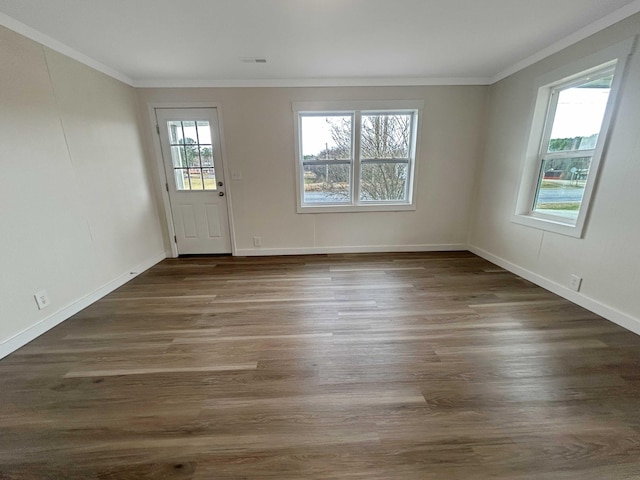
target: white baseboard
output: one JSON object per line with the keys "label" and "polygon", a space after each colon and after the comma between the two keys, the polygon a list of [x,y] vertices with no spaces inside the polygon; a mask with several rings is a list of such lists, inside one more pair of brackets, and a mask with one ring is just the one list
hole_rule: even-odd
{"label": "white baseboard", "polygon": [[549,279],[524,268],[518,266],[500,257],[494,255],[476,246],[469,245],[468,250],[477,255],[489,261],[564,298],[615,323],[620,326],[634,333],[640,335],[640,320],[634,317],[592,298],[570,289]]}
{"label": "white baseboard", "polygon": [[49,330],[105,296],[134,278],[141,273],[147,270],[162,260],[166,258],[166,254],[162,253],[151,258],[131,268],[103,286],[54,313],[5,341],[0,344],[0,360],[25,345]]}
{"label": "white baseboard", "polygon": [[371,246],[350,246],[328,247],[305,247],[283,248],[266,248],[236,249],[235,256],[263,256],[296,255],[331,254],[354,253],[416,252],[441,251],[467,251],[467,244],[423,244],[421,245],[393,245]]}

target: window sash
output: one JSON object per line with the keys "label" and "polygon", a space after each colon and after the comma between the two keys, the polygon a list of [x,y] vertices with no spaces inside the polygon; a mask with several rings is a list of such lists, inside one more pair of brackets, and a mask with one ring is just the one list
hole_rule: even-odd
{"label": "window sash", "polygon": [[[581,74],[576,78],[554,85],[550,87],[549,99],[546,118],[540,148],[540,155],[555,153],[548,151],[549,147],[560,95],[564,91],[581,85],[588,81],[593,81],[604,78],[610,75],[614,75],[615,82],[616,63],[602,67],[593,73],[589,73]],[[601,140],[601,133],[605,130],[604,119],[599,131],[598,144]],[[608,98],[611,98],[612,87]]]}
{"label": "window sash", "polygon": [[[549,152],[551,137],[556,117],[560,95],[563,91],[613,75],[615,83],[617,60],[588,72],[583,72],[566,81],[550,85],[547,111],[537,160],[538,174],[534,179],[534,183],[529,204],[528,215],[537,218],[545,219],[551,221],[559,221],[574,227],[577,223],[577,218],[561,213],[554,214],[542,213],[536,210],[542,183],[544,179],[544,165],[547,160],[575,158],[590,158],[590,165],[594,165],[594,159],[603,142],[608,127],[605,123],[606,119],[606,113],[599,130],[596,144],[593,149],[575,150],[568,150],[556,152]],[[583,210],[587,208],[591,193],[581,198],[577,216],[583,215]],[[591,168],[585,182],[585,190],[591,190],[591,185],[594,175]],[[610,89],[608,104],[610,101],[613,88]],[[609,104],[607,110],[611,109]]]}
{"label": "window sash", "polygon": [[[351,158],[335,160],[330,159],[304,160],[301,147],[299,153],[300,177],[298,180],[300,185],[299,202],[302,207],[344,206],[349,207],[380,205],[410,205],[413,194],[412,189],[414,180],[413,173],[416,150],[417,124],[418,111],[414,109],[406,110],[392,109],[388,110],[347,110],[315,111],[309,112],[301,111],[297,112],[299,141],[301,146],[303,133],[302,118],[306,116],[352,116],[352,133]],[[409,152],[411,156],[402,158],[361,158],[362,115],[366,116],[381,115],[410,115]],[[350,186],[350,201],[340,202],[311,202],[305,201],[304,166],[324,166],[327,165],[351,165]],[[367,164],[407,164],[407,174],[404,184],[404,199],[367,200],[361,199],[362,191],[361,166]]]}
{"label": "window sash", "polygon": [[[542,183],[544,179],[544,165],[546,161],[555,159],[582,158],[589,158],[593,161],[596,151],[603,141],[607,129],[604,118],[600,127],[595,148],[582,150],[570,150],[555,152],[549,152],[551,137],[557,113],[560,94],[566,90],[613,75],[615,82],[616,62],[598,68],[592,72],[584,72],[569,80],[549,86],[549,98],[543,132],[538,155],[538,174],[533,187],[529,205],[528,215],[552,221],[560,221],[574,227],[578,219],[560,212],[556,214],[542,213],[536,210]],[[586,207],[585,195],[580,201],[577,217]],[[586,178],[585,187],[590,184],[593,177],[591,171]],[[611,98],[611,90],[608,97]],[[607,106],[607,111],[611,107]]]}

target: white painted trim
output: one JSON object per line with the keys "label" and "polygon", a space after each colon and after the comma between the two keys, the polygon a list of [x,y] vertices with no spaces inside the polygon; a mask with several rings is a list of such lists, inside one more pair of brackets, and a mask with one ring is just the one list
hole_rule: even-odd
{"label": "white painted trim", "polygon": [[58,311],[38,322],[12,337],[0,343],[0,359],[1,359],[27,344],[46,332],[118,288],[166,258],[166,253],[164,252],[148,259],[123,273],[111,281],[94,291],[75,301]]}
{"label": "white painted trim", "polygon": [[57,52],[67,56],[102,73],[134,87],[134,82],[131,78],[115,69],[100,62],[39,31],[32,28],[5,14],[0,11],[0,25],[43,45]]}
{"label": "white painted trim", "polygon": [[264,256],[297,255],[332,254],[353,253],[381,253],[404,252],[414,252],[467,251],[467,245],[463,243],[457,244],[430,244],[408,245],[391,245],[369,246],[338,246],[316,247],[267,248],[238,249],[236,253],[237,256]]}
{"label": "white painted trim", "polygon": [[584,308],[636,334],[640,335],[640,319],[634,317],[599,301],[572,290],[543,276],[521,267],[502,258],[494,255],[476,246],[469,245],[467,250],[511,272]]}
{"label": "white painted trim", "polygon": [[136,88],[222,88],[245,87],[343,87],[351,86],[356,87],[381,86],[448,86],[489,85],[495,82],[489,77],[376,77],[326,78],[262,79],[201,79],[183,80],[161,79],[143,79],[135,80],[133,84]]}
{"label": "white painted trim", "polygon": [[235,222],[233,213],[232,196],[232,187],[231,168],[229,164],[229,158],[227,154],[223,118],[222,104],[218,104],[216,107],[217,115],[218,132],[223,163],[223,173],[226,185],[225,185],[227,197],[227,212],[231,245],[231,252],[232,256],[236,256],[237,246],[235,228]]}
{"label": "white painted trim", "polygon": [[[301,204],[302,199],[299,192],[302,187],[300,185],[302,178],[298,175],[298,180],[295,182],[298,187],[298,194],[297,214],[314,214],[337,213],[352,213],[375,212],[402,211],[417,211],[417,206],[416,202],[410,203],[394,203],[390,200],[388,204],[382,203],[365,203],[363,202],[355,204],[348,203],[342,204],[324,204],[315,205],[311,203]],[[415,190],[414,185],[410,183],[411,190]],[[411,175],[412,182],[416,175]]]}
{"label": "white painted trim", "polygon": [[490,84],[495,83],[528,67],[568,47],[637,13],[640,12],[640,0],[635,0],[629,4],[594,22],[573,33],[536,53],[512,65],[496,75],[491,79]]}
{"label": "white painted trim", "polygon": [[177,245],[174,240],[175,236],[175,230],[172,217],[169,196],[165,186],[168,181],[164,166],[164,162],[159,135],[156,130],[158,123],[155,109],[159,107],[152,103],[148,103],[147,106],[151,128],[151,132],[154,157],[156,164],[157,175],[156,184],[160,190],[162,201],[162,208],[165,218],[169,237],[168,239],[171,251],[169,257],[174,258],[178,257]]}

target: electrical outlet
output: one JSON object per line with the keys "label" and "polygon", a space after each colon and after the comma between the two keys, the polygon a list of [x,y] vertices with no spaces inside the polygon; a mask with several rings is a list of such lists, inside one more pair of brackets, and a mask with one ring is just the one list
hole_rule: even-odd
{"label": "electrical outlet", "polygon": [[581,286],[582,281],[582,277],[580,277],[576,275],[571,275],[570,284],[570,288],[575,291],[579,291]]}
{"label": "electrical outlet", "polygon": [[39,311],[49,306],[50,302],[49,296],[47,291],[46,290],[42,290],[34,294],[34,297],[37,303]]}
{"label": "electrical outlet", "polygon": [[261,237],[259,236],[254,236],[253,239],[253,243],[254,247],[260,247],[262,246]]}

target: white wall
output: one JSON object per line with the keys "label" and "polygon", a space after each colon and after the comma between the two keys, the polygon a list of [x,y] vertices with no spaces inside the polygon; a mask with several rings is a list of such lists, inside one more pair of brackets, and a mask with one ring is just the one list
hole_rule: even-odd
{"label": "white wall", "polygon": [[[640,15],[635,15],[544,60],[491,86],[486,152],[480,168],[469,242],[472,250],[633,330],[640,334],[640,55],[635,54],[628,66],[619,109],[613,125],[608,150],[603,160],[601,172],[583,238],[579,239],[552,233],[513,223],[514,205],[533,107],[535,78],[576,59],[586,56],[640,33]],[[584,277],[581,293],[576,293],[567,289],[571,273]]]}
{"label": "white wall", "polygon": [[[256,88],[138,89],[142,105],[159,104],[173,103],[177,105],[198,102],[215,102],[221,105],[228,169],[242,171],[243,180],[229,182],[236,236],[236,253],[240,255],[345,251],[456,248],[466,248],[475,170],[481,149],[484,111],[487,87],[477,86],[436,87],[298,88]],[[416,211],[402,212],[296,214],[294,140],[292,102],[328,100],[416,100],[425,100],[419,147]],[[262,249],[253,249],[252,236],[262,236]],[[148,123],[146,127],[151,140],[154,130]]]}
{"label": "white wall", "polygon": [[[127,86],[0,26],[0,112],[0,223],[2,230],[0,237],[0,358],[114,287],[129,279],[132,268],[146,268],[164,256],[164,246],[156,208],[149,181],[139,128],[135,90]],[[52,305],[39,312],[32,294],[42,289],[48,289]]]}

